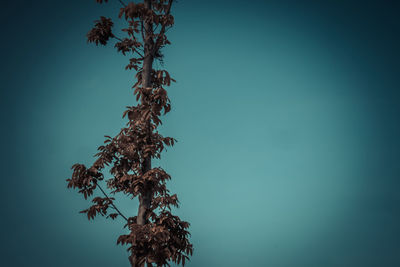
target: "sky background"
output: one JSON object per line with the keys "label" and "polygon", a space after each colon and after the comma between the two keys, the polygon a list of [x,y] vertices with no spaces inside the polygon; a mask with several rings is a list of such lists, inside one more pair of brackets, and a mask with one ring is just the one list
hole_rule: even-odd
{"label": "sky background", "polygon": [[[400,266],[400,165],[398,161],[399,141],[400,40],[399,1],[199,1],[181,0],[172,7],[176,26],[167,33],[173,45],[165,49],[165,67],[177,81],[168,90],[173,110],[163,118],[162,134],[176,138],[179,142],[166,152],[156,166],[161,166],[173,177],[168,186],[172,193],[177,193],[182,206],[174,212],[189,223],[195,252],[187,266],[198,267],[210,266],[333,267],[393,267]],[[122,220],[111,221],[99,217],[90,222],[80,211],[91,205],[77,191],[67,188],[66,179],[72,175],[71,166],[76,163],[92,165],[97,147],[103,143],[105,135],[116,135],[127,121],[121,117],[126,105],[135,105],[133,93],[134,72],[123,70],[129,59],[117,53],[113,46],[101,47],[86,43],[86,34],[101,15],[116,19],[120,6],[117,0],[101,6],[92,1],[32,1],[21,0],[2,3],[0,20],[1,26],[1,162],[1,266],[82,267],[129,266],[126,247],[116,245],[117,236],[126,233]],[[137,200],[119,198],[118,206],[128,217],[137,214]]]}

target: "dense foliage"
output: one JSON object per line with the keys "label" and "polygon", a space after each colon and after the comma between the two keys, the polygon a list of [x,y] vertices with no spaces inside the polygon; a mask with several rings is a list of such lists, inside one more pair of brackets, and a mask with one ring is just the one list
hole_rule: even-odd
{"label": "dense foliage", "polygon": [[[164,137],[157,131],[157,127],[161,124],[160,115],[168,113],[171,109],[170,101],[165,87],[170,85],[173,80],[166,70],[157,70],[152,68],[153,60],[162,60],[161,48],[170,43],[166,36],[166,32],[174,23],[174,18],[170,13],[172,0],[146,0],[142,3],[125,3],[121,1],[122,6],[118,17],[126,20],[128,26],[121,31],[127,36],[123,38],[116,37],[112,30],[114,25],[112,19],[101,16],[87,35],[88,41],[99,45],[105,45],[112,40],[116,40],[115,47],[124,55],[131,55],[129,62],[125,69],[130,70],[134,69],[136,81],[133,87],[137,102],[137,106],[129,106],[123,114],[123,118],[127,117],[129,121],[115,137],[107,136],[104,145],[99,146],[95,162],[89,168],[82,164],[74,164],[72,177],[67,180],[69,188],[77,188],[85,199],[92,196],[98,187],[101,197],[97,196],[92,199],[93,205],[81,212],[86,213],[89,220],[98,215],[113,219],[120,216],[124,219],[129,230],[128,234],[119,236],[117,244],[127,245],[131,255],[129,259],[132,266],[154,266],[169,266],[169,261],[184,265],[193,251],[193,247],[187,237],[191,234],[187,231],[189,224],[171,213],[171,207],[178,207],[179,202],[176,194],[171,195],[165,184],[172,177],[160,167],[151,167],[151,158],[161,158],[161,153],[166,146],[172,146],[176,140],[171,137]],[[129,217],[124,216],[114,203],[115,199],[107,194],[99,184],[104,180],[112,195],[120,192],[132,198],[138,197],[140,202],[139,210],[137,216]],[[108,179],[104,178],[105,166],[109,166],[112,177]],[[102,4],[102,0],[95,1]]]}

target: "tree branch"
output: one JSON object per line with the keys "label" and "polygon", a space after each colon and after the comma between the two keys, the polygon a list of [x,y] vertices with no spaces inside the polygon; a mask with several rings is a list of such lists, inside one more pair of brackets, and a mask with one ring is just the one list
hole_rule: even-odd
{"label": "tree branch", "polygon": [[114,209],[118,212],[120,216],[124,218],[127,222],[128,221],[127,217],[124,216],[116,206],[115,206],[113,202],[108,196],[105,192],[97,182],[98,181],[95,181],[96,185],[97,185],[104,195],[110,202]]}
{"label": "tree branch", "polygon": [[118,1],[125,7],[128,6],[121,0]]}
{"label": "tree branch", "polygon": [[121,43],[123,40],[121,38],[117,37],[114,35],[111,37],[114,38],[120,41]]}
{"label": "tree branch", "polygon": [[[164,24],[161,29],[158,35],[158,37],[151,52],[152,52],[153,56],[155,52],[159,49],[158,44],[160,42],[161,38],[165,33],[166,27],[166,25]],[[170,14],[170,10],[172,5],[173,0],[169,0],[167,9],[165,15],[166,16],[168,16]]]}
{"label": "tree branch", "polygon": [[135,49],[135,51],[140,57],[144,59],[144,56],[140,53],[138,49]]}

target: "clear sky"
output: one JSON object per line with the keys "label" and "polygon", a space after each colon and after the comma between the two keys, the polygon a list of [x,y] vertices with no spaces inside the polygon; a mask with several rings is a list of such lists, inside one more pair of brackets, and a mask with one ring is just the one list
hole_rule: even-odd
{"label": "clear sky", "polygon": [[[153,164],[161,166],[173,177],[167,187],[180,198],[181,207],[173,211],[189,223],[195,253],[187,266],[197,267],[254,266],[289,267],[383,267],[400,267],[400,208],[398,152],[400,148],[399,135],[399,61],[400,5],[393,1],[212,1],[181,0],[174,4],[175,27],[168,32],[172,45],[165,49],[165,67],[176,81],[168,90],[173,110],[163,118],[162,134],[176,138],[179,142],[163,154],[162,160]],[[75,191],[66,187],[73,163],[93,164],[96,148],[104,142],[104,135],[116,135],[127,121],[121,117],[126,105],[135,105],[133,93],[134,73],[123,70],[129,59],[117,53],[113,46],[101,47],[86,43],[85,35],[100,15],[117,19],[119,2],[111,0],[107,5],[99,5],[92,1],[32,1],[20,0],[3,3],[1,9],[1,122],[2,172],[0,194],[2,203],[1,236],[1,256],[4,266],[78,267],[129,266],[126,247],[116,245],[117,236],[125,233],[122,220],[111,221],[98,218],[90,222],[78,212],[91,204]],[[137,211],[137,200],[118,198],[120,210],[133,217]]]}

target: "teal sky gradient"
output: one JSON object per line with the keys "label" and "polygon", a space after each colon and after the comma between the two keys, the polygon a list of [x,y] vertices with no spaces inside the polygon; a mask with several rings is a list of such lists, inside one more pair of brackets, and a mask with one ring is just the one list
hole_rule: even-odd
{"label": "teal sky gradient", "polygon": [[[173,110],[163,118],[162,134],[176,138],[179,142],[152,165],[161,166],[173,177],[167,187],[180,198],[181,207],[173,211],[183,219],[190,222],[194,254],[187,266],[196,267],[211,266],[332,267],[347,266],[400,267],[400,209],[398,152],[400,147],[399,137],[399,4],[391,1],[292,1],[181,1],[172,6],[176,24],[168,35],[172,45],[165,49],[165,67],[176,81],[168,90]],[[80,194],[66,187],[73,163],[93,164],[96,148],[104,142],[104,135],[115,136],[127,121],[121,117],[126,106],[135,104],[133,93],[134,73],[123,70],[129,59],[117,53],[111,42],[106,48],[86,43],[85,35],[99,16],[116,17],[119,7],[117,0],[103,6],[91,1],[20,1],[4,6],[0,20],[3,26],[1,51],[2,62],[1,77],[2,163],[1,197],[3,205],[1,254],[6,266],[128,266],[126,247],[116,245],[117,237],[125,232],[123,220],[110,221],[99,217],[92,221],[77,212],[91,205]],[[130,217],[137,213],[137,201],[118,197],[120,209]]]}

